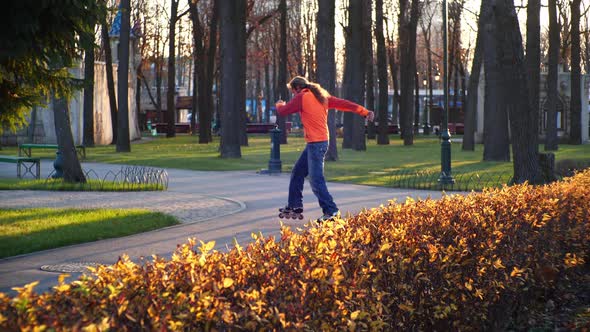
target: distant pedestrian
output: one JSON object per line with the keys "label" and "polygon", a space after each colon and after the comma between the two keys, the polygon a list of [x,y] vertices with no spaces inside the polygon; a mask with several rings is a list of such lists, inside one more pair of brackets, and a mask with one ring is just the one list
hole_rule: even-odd
{"label": "distant pedestrian", "polygon": [[279,209],[281,217],[302,218],[303,206],[303,188],[305,176],[309,176],[309,183],[322,209],[323,215],[319,218],[318,223],[340,216],[340,212],[327,188],[324,176],[324,159],[329,145],[329,132],[327,122],[329,109],[352,112],[364,116],[369,122],[374,120],[374,112],[368,110],[362,106],[347,100],[334,97],[318,84],[309,81],[304,77],[296,76],[287,85],[295,96],[287,103],[279,99],[275,104],[278,114],[284,116],[295,113],[300,113],[302,123],[304,130],[304,137],[307,143],[305,148],[293,168],[289,185],[288,204],[283,208]]}

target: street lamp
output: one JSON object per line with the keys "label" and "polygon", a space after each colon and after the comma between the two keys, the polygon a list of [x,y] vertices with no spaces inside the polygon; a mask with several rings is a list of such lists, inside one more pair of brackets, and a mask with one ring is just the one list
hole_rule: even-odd
{"label": "street lamp", "polygon": [[447,0],[443,0],[443,46],[443,66],[444,100],[444,109],[442,114],[441,135],[441,173],[438,181],[443,188],[448,185],[452,185],[455,181],[451,174],[451,153],[450,134],[448,128],[449,89],[448,74],[448,26],[447,17],[448,11]]}

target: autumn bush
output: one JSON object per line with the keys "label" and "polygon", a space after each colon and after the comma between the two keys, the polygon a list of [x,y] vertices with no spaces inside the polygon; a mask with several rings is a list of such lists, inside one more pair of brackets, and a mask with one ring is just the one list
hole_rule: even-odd
{"label": "autumn bush", "polygon": [[253,241],[245,247],[238,245],[226,252],[212,251],[214,243],[196,243],[195,239],[178,247],[171,259],[157,257],[137,265],[124,256],[114,266],[100,266],[91,274],[71,283],[62,282],[47,293],[36,294],[33,284],[20,288],[16,296],[0,295],[0,330],[54,329],[63,330],[274,330],[501,330],[532,301],[563,282],[575,282],[586,265],[590,251],[590,170],[557,183],[536,187],[521,185],[490,190],[465,196],[455,195],[436,200],[407,201],[371,209],[346,219],[294,230],[284,226],[278,239],[253,234]]}

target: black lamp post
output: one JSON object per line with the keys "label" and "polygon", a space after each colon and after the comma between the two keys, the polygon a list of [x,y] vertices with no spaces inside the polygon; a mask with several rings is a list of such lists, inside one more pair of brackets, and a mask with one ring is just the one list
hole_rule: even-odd
{"label": "black lamp post", "polygon": [[444,189],[445,186],[454,184],[455,181],[451,174],[451,151],[450,134],[448,128],[449,89],[448,74],[448,26],[447,17],[448,11],[447,0],[443,0],[443,60],[444,105],[444,109],[442,113],[441,136],[441,173],[438,181]]}

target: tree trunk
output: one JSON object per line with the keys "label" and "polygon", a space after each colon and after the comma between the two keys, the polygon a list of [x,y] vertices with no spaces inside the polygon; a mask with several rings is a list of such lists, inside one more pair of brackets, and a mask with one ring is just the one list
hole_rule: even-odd
{"label": "tree trunk", "polygon": [[400,115],[401,134],[404,141],[404,145],[413,145],[413,139],[414,137],[412,124],[413,120],[413,107],[414,103],[413,96],[414,82],[416,70],[416,49],[417,27],[420,12],[419,8],[420,4],[418,0],[412,0],[408,9],[408,0],[402,0],[400,3],[399,25],[400,45],[400,88],[401,92]]}
{"label": "tree trunk", "polygon": [[476,118],[477,110],[478,92],[479,84],[483,53],[482,37],[483,31],[483,25],[479,25],[476,41],[474,56],[472,63],[471,73],[469,78],[468,87],[468,95],[466,104],[464,105],[465,109],[464,132],[462,146],[462,150],[467,151],[474,151],[475,145],[474,137],[476,126]]}
{"label": "tree trunk", "polygon": [[545,151],[554,151],[558,149],[557,124],[558,75],[560,38],[559,33],[559,28],[557,18],[556,0],[548,0],[549,24],[549,46],[548,55],[549,61],[548,65],[547,88],[547,99],[545,108],[546,114],[545,143]]}
{"label": "tree trunk", "polygon": [[94,34],[90,34],[85,36],[86,41],[84,61],[84,79],[85,81],[84,86],[83,113],[84,117],[83,136],[83,144],[87,147],[92,147],[95,145],[94,138],[94,64],[95,60],[94,43]]}
{"label": "tree trunk", "polygon": [[[239,13],[239,9],[245,5],[245,0],[220,0],[219,5],[220,30],[221,68],[221,120],[222,124],[221,131],[220,153],[222,158],[241,158],[240,136],[241,116],[241,112],[244,106],[238,105],[242,102],[239,97],[241,86],[245,86],[245,82],[239,80],[242,71],[241,67],[242,65],[240,57],[242,54],[236,45],[236,41],[244,35],[239,31],[245,29],[244,15]],[[238,1],[241,6],[235,6]]]}
{"label": "tree trunk", "polygon": [[[347,45],[346,50],[346,74],[344,89],[344,98],[352,101],[360,105],[364,105],[365,85],[366,51],[364,45],[364,34],[363,19],[364,15],[355,15],[352,13],[365,13],[363,0],[350,0],[348,9],[349,13],[348,37],[346,41]],[[364,123],[364,118],[352,113],[348,112],[344,114],[349,114],[352,116],[351,127],[351,148],[355,150],[366,150],[366,145]]]}
{"label": "tree trunk", "polygon": [[247,1],[237,1],[234,6],[237,8],[238,21],[241,22],[238,31],[237,39],[235,41],[235,46],[239,52],[239,70],[237,80],[240,84],[238,86],[238,108],[241,116],[240,137],[240,146],[248,146],[247,125],[247,114],[245,105],[246,101],[246,87],[247,65],[247,44],[246,23]]}
{"label": "tree trunk", "polygon": [[[539,184],[544,182],[539,162],[539,156],[537,152],[538,136],[530,124],[535,115],[535,109],[531,107],[528,94],[527,69],[524,57],[523,44],[516,12],[512,0],[498,0],[494,12],[494,18],[497,28],[495,37],[498,47],[496,54],[501,75],[502,86],[506,95],[511,94],[511,98],[506,98],[505,103],[510,117],[512,137],[513,164],[514,172],[513,183],[521,183],[527,181],[532,184]],[[513,91],[521,92],[515,95]]]}
{"label": "tree trunk", "polygon": [[175,71],[176,49],[175,45],[176,35],[176,27],[178,7],[178,0],[171,0],[171,9],[169,25],[168,53],[167,92],[167,107],[166,111],[167,117],[167,125],[168,123],[166,137],[176,137],[176,109],[175,104],[176,92]]}
{"label": "tree trunk", "polygon": [[[398,79],[399,73],[399,67],[396,62],[395,56],[395,52],[391,51],[389,55],[389,65],[392,78],[393,90],[392,116],[392,122],[396,125],[400,125],[399,117],[400,101],[401,99],[399,91],[399,83]],[[401,130],[400,135],[401,137]]]}
{"label": "tree trunk", "polygon": [[130,14],[130,0],[121,0],[121,22],[120,37],[119,54],[118,77],[117,81],[118,93],[118,108],[119,112],[118,125],[118,130],[116,148],[116,152],[130,152],[131,150],[129,134],[129,105],[128,101],[129,57]]}
{"label": "tree trunk", "polygon": [[[374,77],[374,63],[373,44],[372,21],[372,6],[373,2],[372,0],[368,0],[365,5],[366,7],[364,11],[365,16],[363,20],[363,25],[365,32],[365,39],[364,43],[366,51],[367,64],[366,71],[366,107],[372,111],[375,109],[375,101],[374,86],[375,82]],[[366,126],[367,128],[367,139],[376,139],[376,128],[374,122],[368,122]],[[363,120],[363,135],[365,125]]]}
{"label": "tree trunk", "polygon": [[[333,93],[335,89],[336,66],[335,61],[335,3],[331,0],[318,0],[317,25],[318,23],[316,40],[317,44],[316,51],[317,73],[317,82],[329,92]],[[325,157],[326,161],[334,161],[338,160],[337,140],[336,135],[335,110],[328,110],[329,143],[328,150]]]}
{"label": "tree trunk", "polygon": [[[280,30],[279,60],[278,69],[278,76],[277,81],[278,87],[279,99],[286,101],[290,99],[289,92],[286,86],[287,82],[287,68],[288,64],[287,45],[287,7],[286,0],[279,0]],[[286,121],[285,117],[277,114],[276,117],[278,126],[281,131],[281,135],[280,144],[287,144]]]}
{"label": "tree trunk", "polygon": [[571,88],[570,115],[571,122],[569,143],[578,145],[582,143],[582,130],[581,115],[582,111],[581,98],[581,52],[580,29],[580,0],[572,0],[571,5],[571,23],[572,27],[571,34]]}
{"label": "tree trunk", "polygon": [[206,79],[204,83],[206,86],[205,96],[201,103],[202,107],[204,110],[201,115],[205,118],[206,124],[204,124],[209,136],[208,141],[213,142],[211,124],[213,117],[214,106],[213,97],[213,89],[215,77],[214,72],[216,61],[217,44],[218,34],[218,19],[219,15],[218,6],[218,0],[213,0],[213,6],[209,30],[209,47],[207,56]]}
{"label": "tree trunk", "polygon": [[112,52],[110,44],[110,39],[108,29],[108,25],[106,20],[106,16],[101,16],[101,37],[103,42],[103,46],[105,54],[105,60],[106,74],[107,86],[109,101],[111,118],[112,136],[112,140],[111,144],[116,144],[117,140],[117,135],[118,127],[117,120],[118,116],[117,103],[117,97],[115,93],[114,79],[112,57]]}
{"label": "tree trunk", "polygon": [[383,30],[383,0],[376,0],[376,31],[377,53],[378,87],[378,109],[377,113],[378,121],[378,129],[377,144],[382,145],[389,145],[388,122],[388,89],[387,68],[387,64],[385,44],[385,40]]}
{"label": "tree trunk", "polygon": [[496,21],[493,17],[494,13],[491,4],[485,1],[484,11],[480,18],[486,18],[484,40],[485,95],[484,106],[484,152],[483,159],[486,161],[510,161],[510,154],[508,126],[508,117],[505,106],[505,102],[510,98],[504,98],[501,87],[501,74],[500,65],[497,58],[497,48],[503,46],[497,44],[495,37],[501,27],[496,26]]}
{"label": "tree trunk", "polygon": [[526,62],[528,75],[530,104],[534,111],[534,119],[529,125],[535,128],[531,129],[538,134],[539,132],[539,114],[542,114],[540,110],[540,103],[539,99],[540,93],[540,66],[541,62],[540,58],[541,54],[540,45],[540,0],[529,0],[527,5],[526,52]]}
{"label": "tree trunk", "polygon": [[71,129],[68,100],[63,97],[56,98],[55,95],[52,95],[52,101],[54,113],[54,122],[57,141],[63,162],[63,178],[65,182],[74,183],[85,183],[86,179],[79,160],[77,154]]}

